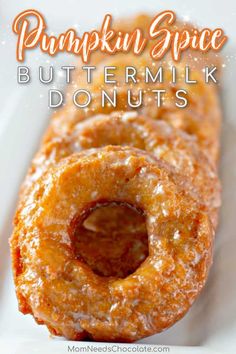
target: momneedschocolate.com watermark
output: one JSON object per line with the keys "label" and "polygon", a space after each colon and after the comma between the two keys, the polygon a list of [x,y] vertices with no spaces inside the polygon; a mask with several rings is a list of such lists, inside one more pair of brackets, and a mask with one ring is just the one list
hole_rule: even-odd
{"label": "momneedschocolate.com watermark", "polygon": [[80,346],[74,345],[68,345],[67,348],[67,352],[70,353],[169,353],[171,352],[171,348],[167,346],[149,345],[127,344],[95,344],[78,345]]}

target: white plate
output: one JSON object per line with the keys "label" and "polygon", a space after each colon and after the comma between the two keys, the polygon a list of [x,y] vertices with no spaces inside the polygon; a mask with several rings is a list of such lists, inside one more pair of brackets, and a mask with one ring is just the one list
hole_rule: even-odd
{"label": "white plate", "polygon": [[[101,22],[105,12],[110,12],[116,15],[138,12],[142,9],[159,11],[155,1],[149,1],[147,5],[143,0],[131,2],[121,0],[113,6],[110,1],[88,1],[81,3],[75,0],[59,1],[34,1],[24,1],[24,8],[22,3],[10,0],[5,7],[3,0],[0,5],[1,20],[0,37],[0,53],[1,57],[0,76],[1,80],[0,91],[1,102],[0,115],[0,275],[0,353],[6,354],[56,353],[67,353],[67,342],[50,338],[47,331],[44,327],[36,325],[31,316],[24,316],[18,312],[11,275],[8,240],[12,228],[11,224],[19,187],[32,157],[37,148],[42,133],[48,123],[49,112],[47,108],[47,87],[39,84],[35,75],[32,84],[20,88],[16,83],[15,38],[11,31],[10,26],[15,15],[24,9],[34,7],[43,12],[48,19],[50,30],[61,31],[74,24],[80,24],[79,31]],[[220,226],[217,233],[214,262],[206,288],[185,318],[164,333],[144,339],[140,343],[171,345],[171,353],[210,353],[210,350],[221,353],[233,353],[236,349],[236,278],[235,274],[236,262],[235,212],[236,208],[236,158],[236,125],[235,110],[236,50],[235,43],[230,40],[225,50],[226,54],[222,94],[224,111],[222,142],[221,176],[223,183],[223,201]],[[165,7],[177,10],[179,14],[189,17],[197,22],[211,27],[222,26],[231,38],[236,32],[236,16],[234,11],[235,5],[234,1],[200,1],[165,1]],[[28,55],[27,64],[32,66],[47,65],[48,57],[39,55],[39,50]],[[62,63],[71,63],[71,57],[60,56],[52,60],[58,67]],[[84,344],[76,343],[77,347]]]}

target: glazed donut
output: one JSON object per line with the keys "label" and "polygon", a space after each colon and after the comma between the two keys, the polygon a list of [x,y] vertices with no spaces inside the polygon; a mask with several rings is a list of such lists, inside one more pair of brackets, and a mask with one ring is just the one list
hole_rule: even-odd
{"label": "glazed donut", "polygon": [[[98,115],[76,125],[71,133],[64,138],[53,140],[50,144],[45,144],[34,160],[26,182],[30,187],[33,181],[40,176],[49,165],[54,165],[62,158],[85,149],[101,147],[108,145],[117,145],[130,146],[148,151],[156,157],[167,162],[176,169],[176,171],[182,175],[187,176],[193,192],[204,204],[214,226],[216,229],[218,217],[218,211],[220,204],[220,187],[215,168],[205,154],[201,152],[193,138],[181,131],[173,128],[164,121],[154,121],[146,117],[141,116],[136,112],[115,112],[110,115]],[[116,229],[117,221],[121,217],[121,213],[112,206],[107,211],[102,210],[98,210],[91,220],[93,222],[86,221],[90,229],[100,232],[106,228],[108,234],[111,229]],[[141,226],[137,228],[142,234],[145,233],[145,228],[140,221],[140,217],[135,215],[138,219],[135,224]],[[132,222],[128,229],[126,221],[126,232],[132,232],[137,231]],[[128,212],[128,219],[134,221],[134,216]],[[104,213],[110,214],[110,221],[108,225],[105,225],[109,219]],[[109,225],[112,221],[115,225],[112,227]],[[98,222],[104,218],[104,222]]]}
{"label": "glazed donut", "polygon": [[[188,190],[188,183],[181,179],[167,163],[153,158],[148,153],[128,147],[106,147],[98,149],[92,149],[69,156],[47,170],[35,183],[16,214],[14,233],[11,242],[16,287],[20,308],[23,313],[32,313],[38,322],[46,324],[52,333],[62,335],[69,339],[91,338],[95,340],[123,341],[130,342],[161,331],[173,324],[185,314],[205,283],[212,256],[213,230],[208,216]],[[74,238],[78,229],[88,213],[98,205],[110,203],[127,204],[141,211],[145,215],[147,227],[149,247],[149,255],[134,273],[123,279],[96,275],[75,253]]]}

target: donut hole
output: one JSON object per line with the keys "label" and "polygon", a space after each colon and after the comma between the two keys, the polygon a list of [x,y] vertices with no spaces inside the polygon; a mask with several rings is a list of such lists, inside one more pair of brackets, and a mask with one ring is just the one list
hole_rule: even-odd
{"label": "donut hole", "polygon": [[78,225],[75,229],[74,246],[76,257],[86,263],[98,276],[109,277],[124,278],[133,273],[148,256],[148,239],[145,221],[145,218],[141,212],[127,205],[119,205],[111,203],[107,205],[100,205],[94,208],[83,222],[82,226]]}

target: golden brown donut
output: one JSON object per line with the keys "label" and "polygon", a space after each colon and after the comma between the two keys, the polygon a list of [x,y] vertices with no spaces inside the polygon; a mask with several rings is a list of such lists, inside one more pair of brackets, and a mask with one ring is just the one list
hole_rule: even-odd
{"label": "golden brown donut", "polygon": [[[60,139],[55,140],[50,143],[44,145],[37,155],[33,162],[30,172],[26,181],[30,185],[38,178],[49,165],[54,165],[62,158],[85,149],[101,147],[108,145],[113,145],[130,146],[147,151],[156,157],[169,163],[180,174],[187,177],[193,192],[201,201],[204,204],[214,226],[216,229],[220,202],[220,187],[215,168],[207,156],[199,148],[193,138],[181,131],[173,128],[164,121],[154,121],[135,112],[116,112],[109,115],[100,115],[92,117],[85,121],[78,124],[74,128],[70,135]],[[98,210],[91,220],[87,222],[87,226],[94,231],[103,232],[104,228],[108,235],[110,230],[115,230],[117,222],[122,216],[122,212],[112,207],[107,210]],[[128,230],[127,226],[127,222],[124,222],[126,228],[125,232],[134,232],[134,223],[141,226],[136,229],[145,234],[145,227],[140,222],[140,218],[135,215],[130,215],[129,211],[124,211],[128,213],[128,218],[132,220],[136,216],[138,221],[131,224]],[[99,220],[103,221],[101,227]],[[113,228],[111,223],[114,223]]]}
{"label": "golden brown donut", "polygon": [[[24,313],[32,313],[36,320],[47,325],[52,333],[62,335],[70,339],[80,339],[89,337],[95,340],[116,341],[133,341],[161,331],[176,322],[185,314],[204,285],[211,262],[212,250],[213,230],[208,216],[188,191],[188,185],[165,163],[152,158],[149,154],[132,148],[106,147],[99,149],[92,149],[67,157],[49,169],[34,184],[29,194],[23,201],[16,215],[14,232],[11,241],[14,275],[20,310]],[[116,277],[99,277],[75,254],[74,239],[76,231],[88,213],[98,204],[107,202],[124,203],[141,210],[146,218],[149,246],[149,255],[134,273],[122,280]]]}

